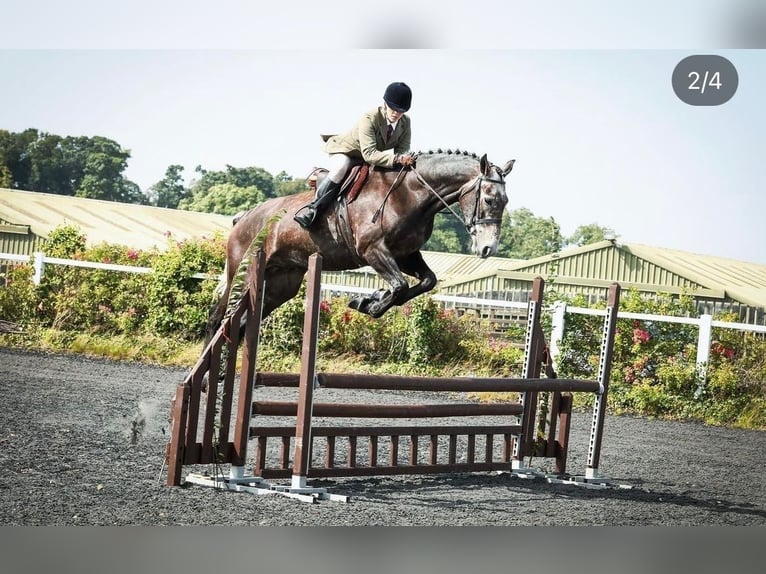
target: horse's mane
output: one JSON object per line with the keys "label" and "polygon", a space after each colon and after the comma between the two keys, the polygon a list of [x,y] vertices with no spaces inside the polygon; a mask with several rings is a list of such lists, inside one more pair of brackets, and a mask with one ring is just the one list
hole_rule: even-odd
{"label": "horse's mane", "polygon": [[474,153],[458,149],[452,150],[451,149],[443,150],[440,148],[436,150],[421,151],[415,152],[418,157],[430,155],[458,155],[467,156],[478,160],[479,156]]}
{"label": "horse's mane", "polygon": [[438,175],[448,173],[453,170],[456,164],[467,167],[471,163],[480,161],[479,155],[466,151],[446,149],[448,150],[437,149],[424,152],[420,151],[416,153],[417,161],[417,166],[424,169],[424,174]]}

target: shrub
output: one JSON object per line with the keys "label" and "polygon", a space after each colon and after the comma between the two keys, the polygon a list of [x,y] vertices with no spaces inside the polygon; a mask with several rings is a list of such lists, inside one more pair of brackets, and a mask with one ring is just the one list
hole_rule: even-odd
{"label": "shrub", "polygon": [[210,306],[213,301],[213,295],[218,279],[201,280],[193,277],[196,273],[207,273],[215,276],[222,272],[225,255],[225,245],[220,235],[211,239],[176,241],[170,240],[166,251],[157,255],[152,262],[153,271],[149,276],[146,293],[147,315],[145,328],[154,334],[176,335],[185,340],[191,340],[201,337],[204,333]]}
{"label": "shrub", "polygon": [[0,319],[22,324],[29,322],[34,318],[37,301],[37,294],[33,279],[34,270],[29,264],[18,264],[16,265],[9,265],[4,273],[0,275]]}

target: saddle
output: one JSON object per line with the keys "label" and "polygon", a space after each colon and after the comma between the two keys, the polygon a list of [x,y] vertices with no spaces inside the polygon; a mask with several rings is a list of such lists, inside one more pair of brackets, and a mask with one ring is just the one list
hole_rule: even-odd
{"label": "saddle", "polygon": [[[341,196],[345,195],[347,203],[352,203],[357,197],[367,179],[369,172],[369,165],[362,162],[355,162],[349,169],[342,183],[339,195]],[[326,177],[329,170],[322,168],[315,168],[308,180],[309,186],[315,194],[319,182]]]}

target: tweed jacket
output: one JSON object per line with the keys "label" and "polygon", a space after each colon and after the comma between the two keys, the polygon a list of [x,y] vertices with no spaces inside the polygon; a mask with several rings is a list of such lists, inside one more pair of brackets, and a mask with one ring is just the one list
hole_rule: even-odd
{"label": "tweed jacket", "polygon": [[385,106],[382,105],[363,114],[355,126],[346,133],[332,136],[321,136],[325,141],[322,149],[329,154],[343,153],[353,157],[360,158],[370,165],[390,168],[394,166],[394,155],[405,153],[410,150],[411,138],[411,127],[409,115],[402,115],[398,121],[389,143],[385,142],[387,126],[385,115]]}

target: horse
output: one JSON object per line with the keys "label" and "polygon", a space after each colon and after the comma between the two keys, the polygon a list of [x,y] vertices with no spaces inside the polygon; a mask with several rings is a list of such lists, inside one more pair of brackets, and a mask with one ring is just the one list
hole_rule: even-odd
{"label": "horse", "polygon": [[[265,257],[265,282],[262,311],[262,319],[298,293],[308,267],[308,259],[314,252],[322,255],[322,270],[334,271],[355,269],[368,265],[389,285],[389,289],[355,297],[348,302],[351,308],[377,319],[393,306],[398,306],[436,287],[437,278],[425,262],[420,250],[432,234],[435,215],[446,207],[457,217],[451,206],[458,202],[462,212],[464,225],[471,238],[473,253],[483,258],[494,255],[498,249],[502,219],[508,199],[505,189],[505,178],[512,170],[515,160],[510,160],[501,168],[488,161],[486,154],[479,156],[467,152],[438,150],[417,153],[415,166],[399,169],[371,168],[363,186],[353,199],[341,195],[310,229],[304,229],[293,220],[296,211],[312,199],[312,191],[268,199],[248,211],[236,221],[227,239],[225,268],[218,300],[211,306],[206,331],[206,345],[216,332],[226,312],[234,278],[256,237]],[[411,286],[404,275],[415,278],[418,282]]]}

